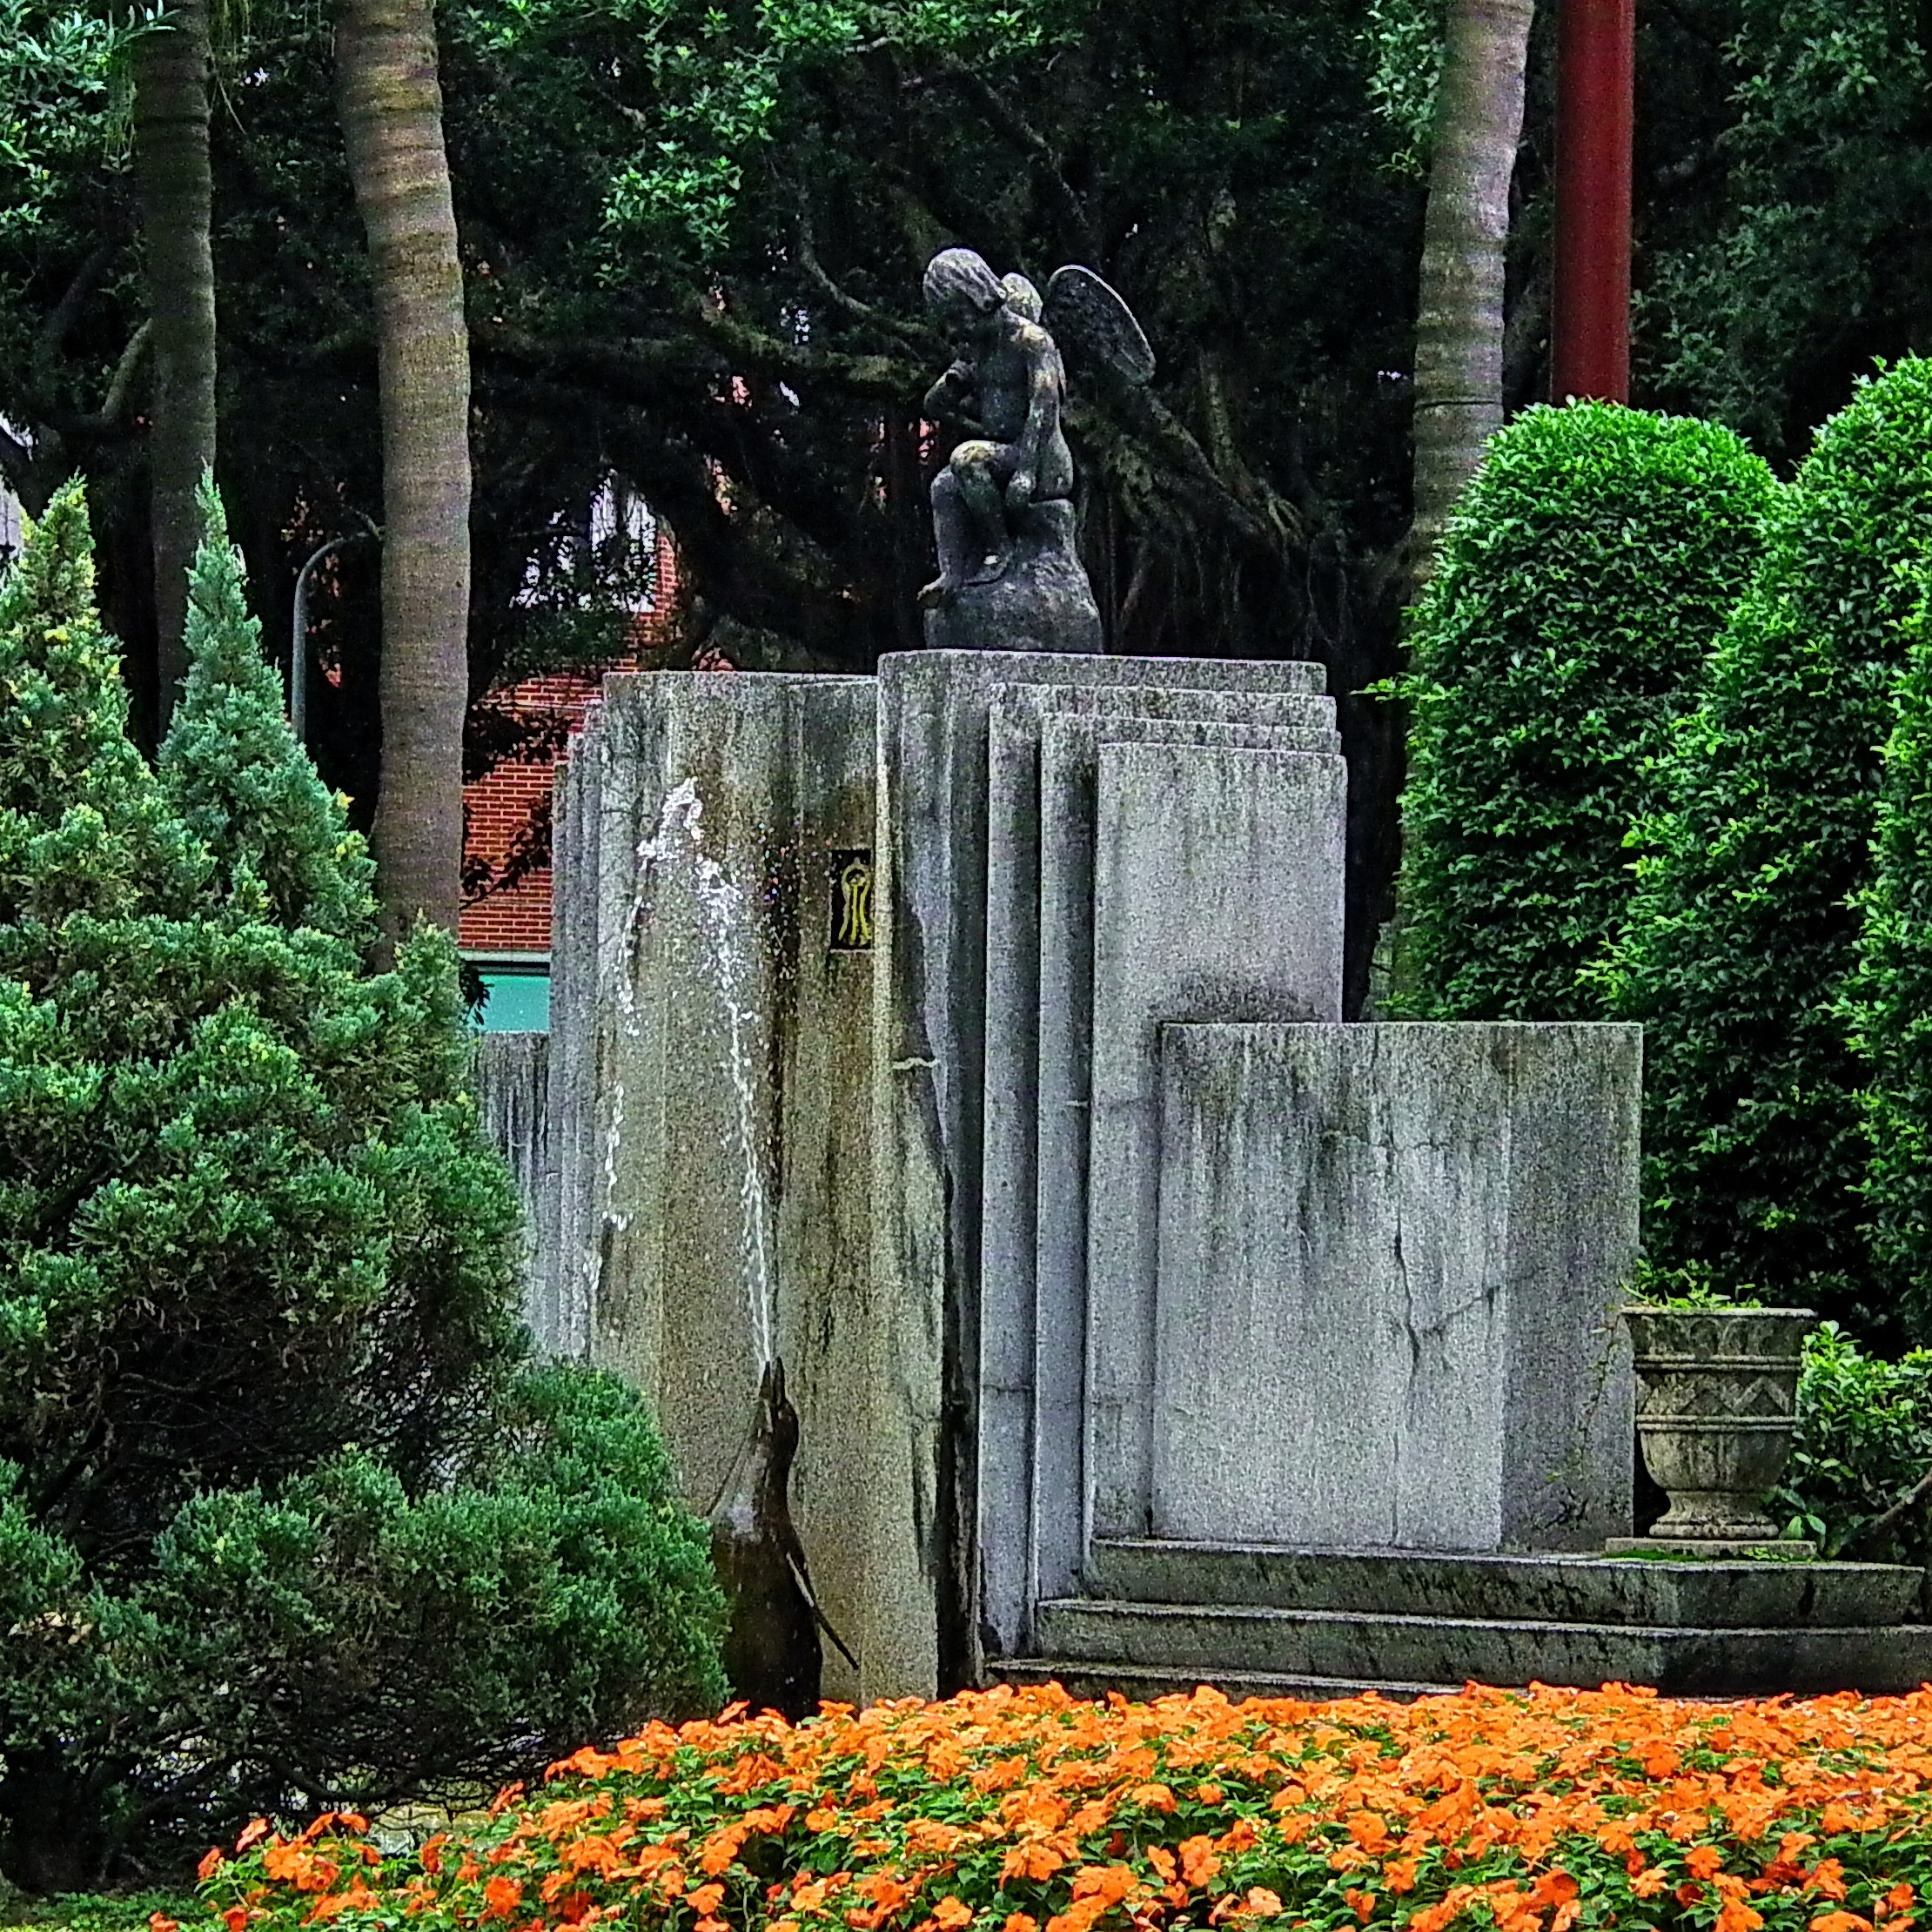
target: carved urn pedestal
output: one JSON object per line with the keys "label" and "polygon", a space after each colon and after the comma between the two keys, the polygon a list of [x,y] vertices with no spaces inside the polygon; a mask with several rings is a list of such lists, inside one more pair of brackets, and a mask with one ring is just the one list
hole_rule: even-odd
{"label": "carved urn pedestal", "polygon": [[1781,1554],[1815,1556],[1815,1544],[1779,1540],[1779,1528],[1763,1509],[1763,1499],[1782,1475],[1792,1444],[1802,1340],[1816,1318],[1809,1310],[1742,1308],[1692,1309],[1636,1306],[1624,1310],[1633,1338],[1637,1387],[1637,1428],[1646,1468],[1669,1499],[1669,1508],[1647,1537],[1613,1540],[1607,1547],[1613,1553],[1723,1556],[1776,1546]]}

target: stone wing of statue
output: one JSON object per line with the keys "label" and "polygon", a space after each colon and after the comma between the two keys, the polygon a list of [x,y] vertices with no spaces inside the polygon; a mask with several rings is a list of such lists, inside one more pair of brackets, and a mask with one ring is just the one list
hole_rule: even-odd
{"label": "stone wing of statue", "polygon": [[1144,385],[1153,375],[1156,358],[1144,333],[1123,298],[1097,273],[1080,265],[1065,265],[1050,278],[1042,305],[1043,324],[1071,365],[1102,365],[1131,384]]}

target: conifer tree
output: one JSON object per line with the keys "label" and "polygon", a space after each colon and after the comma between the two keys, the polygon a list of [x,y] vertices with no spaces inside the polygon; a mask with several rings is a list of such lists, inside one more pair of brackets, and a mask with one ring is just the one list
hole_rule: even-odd
{"label": "conifer tree", "polygon": [[211,476],[205,475],[199,493],[205,533],[189,574],[185,636],[189,668],[158,761],[165,790],[187,827],[214,855],[221,889],[238,903],[287,928],[307,927],[344,937],[363,951],[374,941],[373,868],[362,838],[348,826],[345,800],[330,795],[282,715],[279,678],[262,654],[259,623],[247,611],[241,554],[228,540],[225,511]]}
{"label": "conifer tree", "polygon": [[0,595],[0,1872],[34,1888],[80,1888],[126,1868],[184,1862],[253,1814],[392,1799],[452,1778],[503,1778],[654,1708],[697,1708],[717,1697],[716,1597],[700,1528],[675,1501],[664,1455],[630,1391],[597,1376],[529,1364],[517,1310],[515,1201],[503,1162],[480,1137],[453,949],[439,932],[403,947],[391,972],[370,973],[361,957],[373,928],[366,860],[282,723],[274,679],[259,677],[233,555],[217,528],[196,566],[195,659],[158,777],[127,741],[117,654],[92,616],[84,505],[76,490],[57,499]]}

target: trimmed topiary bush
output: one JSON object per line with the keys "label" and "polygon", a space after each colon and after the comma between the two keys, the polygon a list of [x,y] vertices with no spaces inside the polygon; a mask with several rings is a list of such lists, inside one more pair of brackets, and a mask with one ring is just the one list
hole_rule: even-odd
{"label": "trimmed topiary bush", "polygon": [[1493,437],[1446,537],[1439,568],[1416,615],[1412,672],[1399,687],[1412,709],[1409,777],[1403,798],[1403,917],[1392,1014],[1433,1020],[1600,1018],[1602,994],[1577,977],[1622,926],[1632,888],[1628,826],[1656,804],[1652,763],[1667,747],[1672,723],[1694,699],[1705,657],[1753,575],[1762,553],[1762,524],[1778,488],[1768,469],[1734,433],[1715,425],[1593,403],[1531,409]]}
{"label": "trimmed topiary bush", "polygon": [[1932,634],[1923,603],[1910,620],[1911,642],[1884,760],[1873,844],[1874,876],[1862,897],[1857,969],[1848,989],[1843,1012],[1870,1083],[1864,1104],[1872,1150],[1863,1190],[1875,1257],[1897,1286],[1904,1326],[1915,1340],[1932,1337]]}
{"label": "trimmed topiary bush", "polygon": [[241,600],[239,560],[216,525],[195,568],[188,679],[157,776],[128,742],[116,649],[95,621],[84,502],[74,486],[57,498],[0,593],[0,1871],[32,1889],[76,1889],[131,1867],[163,1872],[246,1817],[500,1779],[643,1714],[716,1707],[721,1607],[701,1527],[676,1500],[661,1450],[634,1395],[606,1379],[529,1364],[517,1311],[516,1206],[506,1170],[479,1135],[453,946],[422,930],[375,972],[376,914],[364,849],[290,738]]}
{"label": "trimmed topiary bush", "polygon": [[1896,1339],[1896,1283],[1883,1277],[1865,1231],[1865,1070],[1850,1044],[1845,1003],[1861,927],[1856,896],[1870,882],[1882,767],[1932,531],[1932,364],[1913,358],[1868,380],[1830,423],[1773,515],[1765,566],[1714,654],[1707,697],[1676,736],[1667,775],[1668,807],[1645,828],[1633,918],[1604,980],[1613,1012],[1646,1023],[1646,1245],[1660,1265],[1703,1261],[1727,1284],[1751,1282],[1766,1302],[1815,1306],[1867,1338]]}

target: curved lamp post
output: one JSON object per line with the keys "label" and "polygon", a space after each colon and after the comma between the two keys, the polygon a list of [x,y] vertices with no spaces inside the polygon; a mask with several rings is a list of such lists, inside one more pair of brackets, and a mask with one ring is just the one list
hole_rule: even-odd
{"label": "curved lamp post", "polygon": [[306,559],[299,574],[294,591],[289,677],[289,719],[297,743],[305,745],[306,698],[306,638],[308,621],[308,595],[311,575],[321,562],[338,549],[377,533],[372,529],[332,539],[321,545]]}

